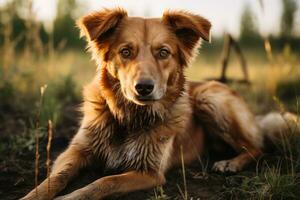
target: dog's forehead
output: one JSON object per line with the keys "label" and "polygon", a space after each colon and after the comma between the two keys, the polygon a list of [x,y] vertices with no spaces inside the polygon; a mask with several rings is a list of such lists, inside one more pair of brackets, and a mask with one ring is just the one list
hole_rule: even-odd
{"label": "dog's forehead", "polygon": [[170,38],[170,31],[166,25],[162,23],[162,22],[160,18],[149,18],[133,17],[129,17],[124,20],[123,20],[120,31],[120,35],[126,38],[134,38],[138,40],[149,41],[147,42],[152,42],[156,40],[162,40]]}

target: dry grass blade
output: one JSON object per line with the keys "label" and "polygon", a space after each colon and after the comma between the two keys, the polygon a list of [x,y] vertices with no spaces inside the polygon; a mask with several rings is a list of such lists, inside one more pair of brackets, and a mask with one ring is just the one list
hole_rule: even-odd
{"label": "dry grass blade", "polygon": [[38,197],[38,188],[37,190],[38,183],[39,165],[39,156],[40,158],[39,151],[39,135],[40,117],[42,106],[44,93],[47,87],[47,85],[45,85],[40,88],[40,95],[41,93],[39,104],[38,110],[36,118],[35,135],[35,141],[36,145],[35,152],[35,182],[36,194]]}
{"label": "dry grass blade", "polygon": [[264,44],[265,50],[266,51],[269,62],[272,63],[273,59],[272,49],[269,39],[265,38],[264,40]]}
{"label": "dry grass blade", "polygon": [[51,149],[51,145],[53,134],[53,125],[51,120],[48,120],[48,136],[47,149],[46,147],[47,151],[47,159],[46,163],[47,173],[47,177],[48,185],[47,187],[48,199],[50,199],[49,193],[50,191],[50,170],[51,160],[50,155]]}
{"label": "dry grass blade", "polygon": [[36,144],[35,159],[35,182],[36,194],[38,197],[38,188],[37,190],[38,182],[39,166],[38,167],[39,157],[39,140],[38,131],[36,130],[35,136],[36,140]]}
{"label": "dry grass blade", "polygon": [[186,177],[185,169],[184,160],[183,152],[183,148],[181,145],[180,148],[181,161],[182,169],[183,178],[184,188],[184,199],[187,200],[188,198],[187,190]]}

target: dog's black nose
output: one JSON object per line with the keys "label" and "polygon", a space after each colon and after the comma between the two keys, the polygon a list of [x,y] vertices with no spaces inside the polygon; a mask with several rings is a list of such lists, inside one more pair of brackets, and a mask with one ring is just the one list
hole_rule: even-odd
{"label": "dog's black nose", "polygon": [[152,92],[154,88],[154,82],[152,80],[148,79],[142,79],[144,80],[139,80],[135,85],[136,92],[141,96],[146,96],[152,93]]}

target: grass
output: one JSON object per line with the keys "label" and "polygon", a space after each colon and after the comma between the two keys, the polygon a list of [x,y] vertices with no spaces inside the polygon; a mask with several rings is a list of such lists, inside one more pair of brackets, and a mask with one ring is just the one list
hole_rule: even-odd
{"label": "grass", "polygon": [[[0,145],[0,154],[5,155],[8,149],[15,155],[13,159],[17,159],[20,154],[24,151],[34,152],[35,142],[34,132],[36,119],[35,114],[38,110],[39,92],[39,87],[47,83],[48,87],[44,95],[44,100],[40,116],[39,136],[43,142],[47,140],[47,128],[48,120],[52,120],[55,137],[59,137],[66,132],[69,139],[76,130],[69,130],[67,126],[75,127],[78,119],[67,112],[76,113],[76,107],[80,102],[81,97],[80,92],[81,87],[92,78],[95,68],[89,60],[88,56],[76,51],[58,52],[52,57],[44,57],[43,60],[26,59],[18,54],[17,58],[8,69],[7,73],[9,78],[0,81],[0,94],[1,98],[0,105],[4,112],[0,113],[0,117],[3,122],[1,126],[2,135]],[[226,179],[215,183],[221,187],[217,194],[210,194],[210,199],[294,199],[299,194],[300,182],[299,156],[293,155],[293,159],[289,158],[292,151],[298,155],[300,151],[299,144],[288,144],[290,150],[267,155],[255,170],[256,166],[235,175],[218,175],[208,172],[200,181],[205,182],[220,176]],[[251,108],[257,113],[262,113],[272,110],[279,110],[278,100],[284,105],[285,109],[297,112],[297,100],[299,96],[300,79],[299,60],[290,62],[282,67],[281,65],[271,65],[263,61],[256,60],[249,62],[250,78],[252,82],[250,87],[236,84],[230,85],[235,89],[249,102]],[[183,170],[181,178],[176,179],[175,187],[171,193],[166,186],[155,189],[154,194],[150,195],[149,199],[163,200],[168,199],[180,199],[189,200],[198,198],[197,193],[190,192],[192,175]],[[192,80],[200,80],[209,77],[218,77],[220,70],[218,62],[212,65],[200,56],[187,72],[187,77]],[[229,77],[238,78],[242,75],[235,60],[229,65]],[[281,59],[282,55],[275,57]],[[198,172],[201,172],[199,167]]]}
{"label": "grass", "polygon": [[297,199],[300,194],[299,187],[300,189],[300,161],[299,157],[300,149],[300,136],[295,134],[290,138],[283,140],[281,144],[276,148],[277,152],[273,152],[265,155],[257,164],[255,172],[240,172],[239,174],[232,176],[226,178],[226,186],[222,194],[223,197],[237,199]]}

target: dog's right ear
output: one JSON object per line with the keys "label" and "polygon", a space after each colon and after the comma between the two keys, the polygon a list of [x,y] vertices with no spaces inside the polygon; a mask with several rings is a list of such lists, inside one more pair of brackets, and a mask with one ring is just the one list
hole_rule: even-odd
{"label": "dog's right ear", "polygon": [[98,39],[100,43],[102,39],[104,41],[107,37],[111,35],[110,33],[114,30],[122,19],[127,16],[127,12],[124,10],[120,8],[117,8],[113,9],[104,9],[100,11],[96,12],[94,12],[79,19],[76,23],[79,28],[81,32],[80,33],[81,37],[84,36],[86,37],[88,41],[93,41]]}

